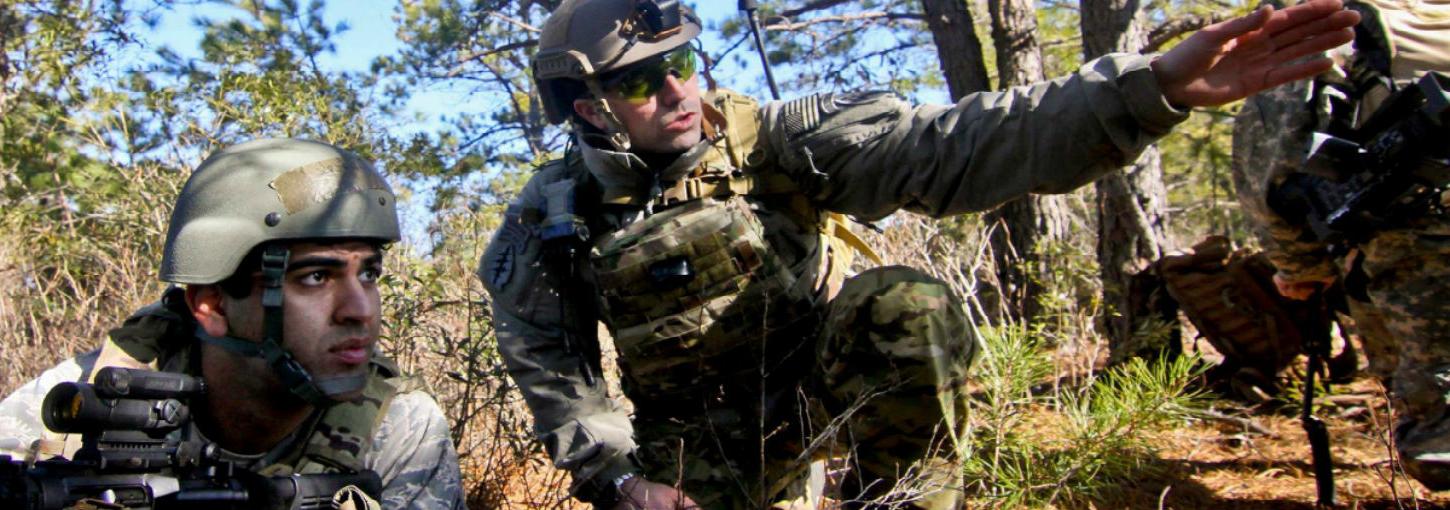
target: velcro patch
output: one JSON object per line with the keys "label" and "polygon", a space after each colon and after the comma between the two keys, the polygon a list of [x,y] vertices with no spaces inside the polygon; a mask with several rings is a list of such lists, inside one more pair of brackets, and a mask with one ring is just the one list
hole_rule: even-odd
{"label": "velcro patch", "polygon": [[278,176],[269,185],[277,194],[289,215],[313,205],[327,202],[340,193],[370,190],[390,190],[389,186],[378,177],[377,173],[364,168],[368,163],[352,158],[339,157],[318,161],[297,167]]}

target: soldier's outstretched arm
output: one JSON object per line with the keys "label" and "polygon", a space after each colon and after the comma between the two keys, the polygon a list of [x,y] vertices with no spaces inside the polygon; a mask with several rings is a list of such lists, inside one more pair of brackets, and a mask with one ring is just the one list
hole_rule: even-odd
{"label": "soldier's outstretched arm", "polygon": [[784,103],[767,103],[761,129],[771,157],[824,208],[872,220],[902,209],[938,217],[986,209],[1028,193],[1061,193],[1071,191],[1107,172],[1133,162],[1141,152],[1187,117],[1189,112],[1173,107],[1164,97],[1150,67],[1150,56],[1114,54],[1091,61],[1072,75],[1034,85],[967,95],[954,105],[911,105],[891,92],[814,95]]}
{"label": "soldier's outstretched arm", "polygon": [[936,217],[990,208],[1028,193],[1066,193],[1130,162],[1189,115],[1184,107],[1220,103],[1246,96],[1264,87],[1313,74],[1328,65],[1316,59],[1295,63],[1287,62],[1349,40],[1355,13],[1340,10],[1339,0],[1317,0],[1281,11],[1260,10],[1249,16],[1209,27],[1161,57],[1115,53],[1089,62],[1076,73],[1055,80],[1002,91],[969,94],[954,105],[912,106],[891,93],[822,94],[765,106],[762,128],[769,152],[823,207],[869,219],[879,218],[902,208]]}

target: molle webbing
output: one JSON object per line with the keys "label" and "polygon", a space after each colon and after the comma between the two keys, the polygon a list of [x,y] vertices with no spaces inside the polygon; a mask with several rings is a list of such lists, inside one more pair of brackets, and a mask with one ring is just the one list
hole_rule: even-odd
{"label": "molle webbing", "polygon": [[[654,203],[658,209],[708,197],[721,199],[738,195],[746,196],[797,193],[798,189],[793,180],[782,174],[769,174],[751,175],[737,173],[729,176],[713,174],[687,178],[664,190]],[[839,240],[843,246],[863,255],[876,264],[885,264],[876,252],[849,228],[849,221],[844,215],[837,213],[827,213],[821,232],[831,239]],[[606,192],[602,203],[640,205],[645,200],[636,194]],[[810,205],[801,201],[796,201],[797,216],[805,217],[811,211],[805,211]],[[841,257],[845,260],[849,266],[849,257]]]}
{"label": "molle webbing", "polygon": [[[705,197],[723,198],[734,195],[760,195],[792,193],[797,191],[796,184],[784,175],[776,174],[748,175],[744,174],[724,175],[717,173],[708,173],[695,177],[688,177],[663,190],[654,203],[657,209]],[[601,203],[616,205],[643,205],[646,201],[645,197],[637,193],[619,190],[606,190]]]}
{"label": "molle webbing", "polygon": [[[603,314],[622,356],[622,368],[634,394],[666,398],[703,381],[727,380],[741,371],[757,369],[769,332],[778,331],[810,315],[814,304],[785,263],[770,252],[760,224],[740,196],[724,200],[698,199],[664,211],[601,239],[591,258],[599,284]],[[691,277],[673,285],[663,284],[653,271],[663,264],[684,264]]]}

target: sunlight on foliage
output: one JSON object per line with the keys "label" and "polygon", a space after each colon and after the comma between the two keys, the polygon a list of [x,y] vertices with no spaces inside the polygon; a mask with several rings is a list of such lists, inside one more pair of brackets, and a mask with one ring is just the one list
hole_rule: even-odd
{"label": "sunlight on foliage", "polygon": [[[1054,401],[1035,392],[1054,372],[1049,358],[1030,334],[1015,326],[981,331],[985,354],[976,372],[981,388],[972,402],[974,438],[964,466],[972,498],[995,507],[1044,506],[1067,499],[1090,498],[1096,491],[1151,473],[1154,467],[1142,462],[1153,453],[1151,434],[1188,418],[1201,406],[1200,395],[1188,389],[1189,382],[1202,372],[1196,357],[1182,356],[1169,362],[1150,364],[1139,358],[1101,374],[1087,385],[1062,391]],[[1058,432],[1043,436],[1045,430]]]}

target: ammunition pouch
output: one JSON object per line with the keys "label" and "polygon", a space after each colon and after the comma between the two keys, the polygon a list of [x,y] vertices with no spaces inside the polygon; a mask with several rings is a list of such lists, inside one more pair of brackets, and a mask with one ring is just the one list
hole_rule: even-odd
{"label": "ammunition pouch", "polygon": [[599,284],[602,317],[618,349],[625,388],[635,402],[666,402],[688,397],[709,384],[730,385],[751,379],[740,375],[759,371],[763,359],[776,359],[772,353],[795,351],[798,345],[781,345],[779,332],[811,316],[815,308],[811,282],[801,282],[764,239],[764,227],[742,194],[722,198],[704,197],[664,210],[596,240],[590,259]]}

